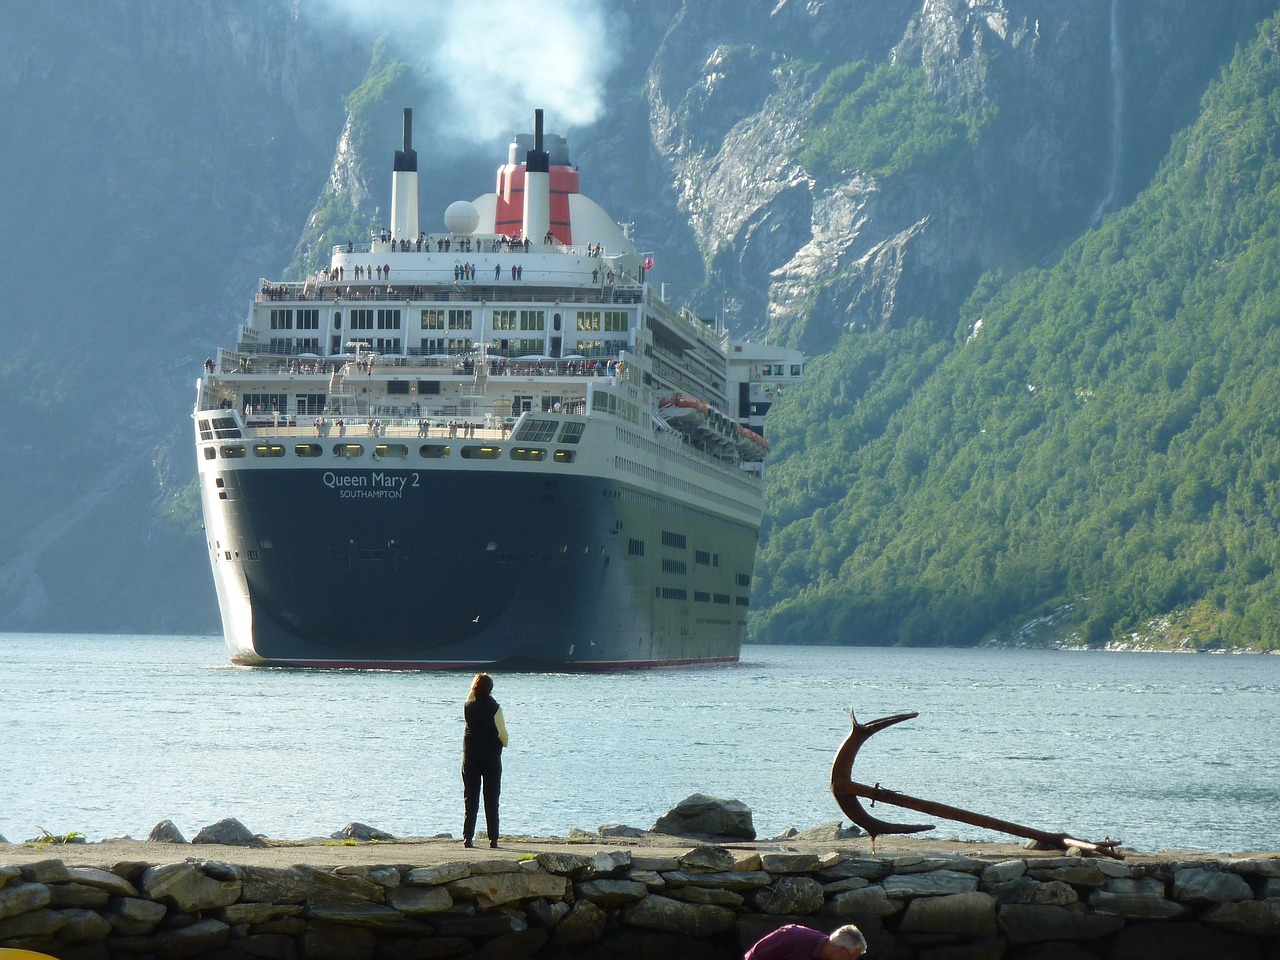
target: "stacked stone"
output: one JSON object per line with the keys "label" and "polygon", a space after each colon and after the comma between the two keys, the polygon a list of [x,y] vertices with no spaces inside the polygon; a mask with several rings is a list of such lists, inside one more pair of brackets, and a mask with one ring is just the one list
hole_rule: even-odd
{"label": "stacked stone", "polygon": [[546,853],[521,861],[496,859],[418,867],[266,868],[196,860],[165,864],[119,863],[108,869],[67,866],[58,859],[0,868],[0,946],[36,950],[69,960],[115,960],[119,958],[263,958],[323,960],[406,960],[423,957],[567,958],[585,956],[735,958],[760,936],[783,923],[798,922],[824,929],[855,921],[867,934],[873,958],[1012,957],[1046,951],[1073,957],[1280,957],[1280,857],[1129,863],[1069,856],[1036,855],[1015,859],[738,853],[706,845],[678,857],[654,857],[621,848],[594,854]]}

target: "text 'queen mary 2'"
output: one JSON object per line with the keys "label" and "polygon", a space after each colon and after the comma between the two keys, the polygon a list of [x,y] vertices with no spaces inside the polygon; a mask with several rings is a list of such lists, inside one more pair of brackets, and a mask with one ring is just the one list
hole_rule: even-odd
{"label": "text 'queen mary 2'", "polygon": [[403,149],[395,152],[390,224],[367,240],[336,245],[328,266],[301,282],[263,281],[234,349],[220,349],[198,382],[194,426],[208,549],[231,661],[245,665],[426,669],[498,666],[515,669],[594,669],[735,661],[743,641],[762,504],[763,417],[779,389],[802,376],[802,356],[793,350],[733,341],[721,325],[672,308],[646,278],[653,262],[599,206],[581,194],[564,139],[543,133],[539,110],[533,136],[517,135],[492,193],[448,205],[439,231],[419,230],[417,161],[407,109]]}

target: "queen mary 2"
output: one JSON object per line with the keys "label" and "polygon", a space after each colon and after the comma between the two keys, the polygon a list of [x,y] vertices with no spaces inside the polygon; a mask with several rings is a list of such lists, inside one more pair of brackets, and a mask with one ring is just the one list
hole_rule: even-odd
{"label": "queen mary 2", "polygon": [[197,385],[194,430],[208,553],[231,660],[242,665],[408,669],[609,669],[736,661],[744,638],[762,503],[765,413],[779,392],[802,376],[803,357],[793,350],[733,340],[721,324],[673,307],[647,277],[654,263],[598,205],[583,195],[563,137],[544,135],[540,110],[532,134],[516,135],[492,193],[447,205],[437,229],[419,228],[417,158],[406,108],[402,149],[395,151],[389,225],[333,247],[328,265],[302,281],[262,280],[234,346],[209,357]]}

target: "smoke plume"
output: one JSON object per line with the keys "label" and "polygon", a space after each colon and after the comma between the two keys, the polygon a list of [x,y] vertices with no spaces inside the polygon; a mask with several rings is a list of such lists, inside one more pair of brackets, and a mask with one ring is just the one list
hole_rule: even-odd
{"label": "smoke plume", "polygon": [[360,32],[374,39],[385,36],[395,54],[418,71],[427,85],[441,93],[419,122],[424,126],[453,139],[487,144],[528,126],[536,106],[544,108],[553,130],[592,124],[604,111],[605,82],[618,50],[610,28],[623,22],[614,5],[596,0],[472,0],[463,4],[450,0],[316,0],[319,8],[339,16],[343,28]]}

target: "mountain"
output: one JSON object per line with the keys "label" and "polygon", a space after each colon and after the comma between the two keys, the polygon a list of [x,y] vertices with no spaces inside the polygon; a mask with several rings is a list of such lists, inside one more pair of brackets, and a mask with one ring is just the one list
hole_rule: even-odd
{"label": "mountain", "polygon": [[[187,411],[201,359],[228,338],[259,278],[298,275],[337,234],[366,228],[387,201],[386,162],[404,105],[444,130],[416,141],[431,197],[475,196],[531,103],[555,102],[589,195],[629,219],[676,296],[707,315],[722,312],[740,333],[799,344],[811,355],[811,382],[782,399],[770,421],[772,514],[757,574],[755,629],[761,639],[969,643],[1068,604],[1093,639],[1155,614],[1207,602],[1210,577],[1135,598],[1095,589],[1169,544],[1136,536],[1155,510],[1120,515],[1116,536],[1128,544],[1106,563],[1063,533],[1026,535],[1049,490],[1077,525],[1081,488],[1026,477],[1024,457],[1091,442],[1085,421],[1059,412],[1019,434],[1023,445],[986,451],[965,430],[1007,412],[975,399],[966,419],[942,416],[946,396],[1014,371],[1028,396],[1093,389],[1089,411],[1133,399],[1098,375],[1036,379],[1038,348],[1084,345],[1123,323],[1067,293],[1031,309],[1039,284],[1073,290],[1096,272],[1070,268],[1168,180],[1170,143],[1200,122],[1204,92],[1277,4],[1245,0],[1214,10],[1188,0],[858,1],[748,5],[726,0],[563,5],[580,25],[598,16],[611,32],[599,45],[569,43],[545,72],[514,24],[454,24],[461,39],[499,44],[509,68],[470,63],[385,11],[374,21],[341,0],[246,2],[174,8],[157,0],[108,0],[89,9],[58,2],[10,11],[0,49],[0,147],[0,223],[16,241],[4,265],[13,306],[0,386],[9,413],[3,427],[0,629],[213,631],[218,627],[195,506]],[[1207,543],[1217,498],[1188,488],[1187,535]],[[447,118],[506,110],[504,132],[478,144]],[[1180,390],[1216,343],[1200,337],[1163,380]],[[1129,262],[1163,221],[1148,212],[1114,248]],[[960,515],[1007,486],[1008,508],[987,527]],[[1198,408],[1174,437],[1212,432],[1214,419]],[[1213,261],[1186,259],[1176,269],[1188,285]],[[1020,358],[1003,370],[975,360],[996,349]],[[942,451],[974,459],[967,487]],[[1172,321],[1180,299],[1147,306],[1157,321]],[[1262,627],[1226,631],[1224,642],[1257,642]],[[1221,568],[1261,567],[1232,552]],[[962,538],[962,565],[940,544]],[[945,629],[948,609],[962,612],[963,628]],[[1220,609],[1252,600],[1223,594]],[[1086,481],[1114,496],[1102,475]],[[1193,190],[1168,202],[1195,204]]]}

